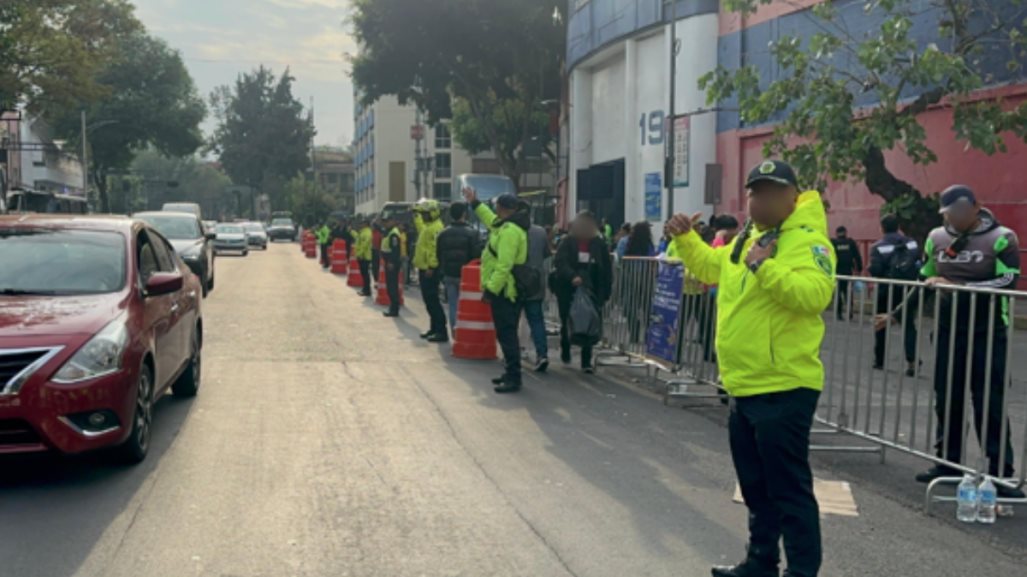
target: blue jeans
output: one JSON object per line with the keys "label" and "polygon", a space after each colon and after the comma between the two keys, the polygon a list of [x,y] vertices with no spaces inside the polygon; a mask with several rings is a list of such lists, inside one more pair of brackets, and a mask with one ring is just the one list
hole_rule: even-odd
{"label": "blue jeans", "polygon": [[537,358],[548,358],[548,347],[546,329],[544,318],[543,305],[543,301],[539,301],[527,301],[523,303],[524,313],[530,329],[532,339],[536,350]]}
{"label": "blue jeans", "polygon": [[456,277],[450,277],[446,276],[443,280],[447,297],[447,302],[450,314],[449,321],[451,330],[455,331],[457,324],[457,314],[461,279]]}

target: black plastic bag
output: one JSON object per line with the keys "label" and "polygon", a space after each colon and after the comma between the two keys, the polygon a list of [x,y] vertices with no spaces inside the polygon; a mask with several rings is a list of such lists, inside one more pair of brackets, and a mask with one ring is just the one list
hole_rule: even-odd
{"label": "black plastic bag", "polygon": [[578,346],[591,346],[596,344],[601,340],[602,328],[601,318],[594,299],[588,290],[578,286],[573,297],[568,317],[569,330],[571,343]]}

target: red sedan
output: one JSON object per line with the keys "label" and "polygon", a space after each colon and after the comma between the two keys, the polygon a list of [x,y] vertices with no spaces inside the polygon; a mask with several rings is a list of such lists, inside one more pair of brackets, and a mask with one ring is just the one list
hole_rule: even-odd
{"label": "red sedan", "polygon": [[149,447],[154,402],[169,389],[177,396],[194,397],[201,382],[202,285],[163,237],[143,222],[119,217],[39,216],[0,217],[0,454],[23,453],[53,450],[64,453],[76,453],[113,446],[126,462],[142,462]]}

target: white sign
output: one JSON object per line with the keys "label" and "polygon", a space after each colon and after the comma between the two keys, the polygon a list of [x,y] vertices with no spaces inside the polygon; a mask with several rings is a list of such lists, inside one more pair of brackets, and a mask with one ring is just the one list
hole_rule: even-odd
{"label": "white sign", "polygon": [[680,117],[674,120],[673,183],[673,187],[685,187],[689,186],[689,152],[690,130],[690,117]]}

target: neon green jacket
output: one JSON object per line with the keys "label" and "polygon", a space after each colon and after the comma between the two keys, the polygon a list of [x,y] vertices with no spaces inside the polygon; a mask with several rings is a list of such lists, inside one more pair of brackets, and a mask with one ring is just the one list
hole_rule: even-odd
{"label": "neon green jacket", "polygon": [[420,214],[415,213],[414,220],[418,234],[413,261],[414,267],[419,270],[433,270],[438,268],[439,264],[437,254],[437,238],[443,229],[443,224],[440,219],[436,219],[428,223],[424,222]]}
{"label": "neon green jacket", "polygon": [[800,387],[823,390],[824,372],[819,353],[825,330],[822,314],[830,304],[834,289],[834,271],[836,258],[828,236],[826,214],[818,191],[807,191],[800,195],[796,210],[782,225],[775,255],[763,263],[755,275],[747,268],[744,257],[750,246],[767,231],[754,230],[747,241],[738,264],[731,263],[730,256],[738,239],[723,248],[711,248],[693,231],[674,239],[674,243],[686,266],[701,282],[719,285],[717,300],[718,311],[716,345],[722,383],[730,395],[740,397],[792,390]]}
{"label": "neon green jacket", "polygon": [[328,243],[330,239],[331,235],[331,229],[326,225],[322,225],[315,233],[319,244],[323,245]]}
{"label": "neon green jacket", "polygon": [[370,227],[365,226],[358,231],[351,231],[351,235],[355,242],[355,247],[354,252],[357,259],[364,261],[372,261],[372,248],[373,236]]}
{"label": "neon green jacket", "polygon": [[[519,219],[522,213],[517,213],[509,220],[499,221],[495,213],[484,203],[479,203],[474,211],[481,222],[490,229],[488,245],[482,252],[481,263],[481,277],[482,289],[490,292],[495,295],[507,297],[510,301],[516,301],[517,293],[512,270],[515,265],[525,264],[527,257],[527,223],[518,224],[513,221]],[[523,220],[528,221],[525,213]]]}

